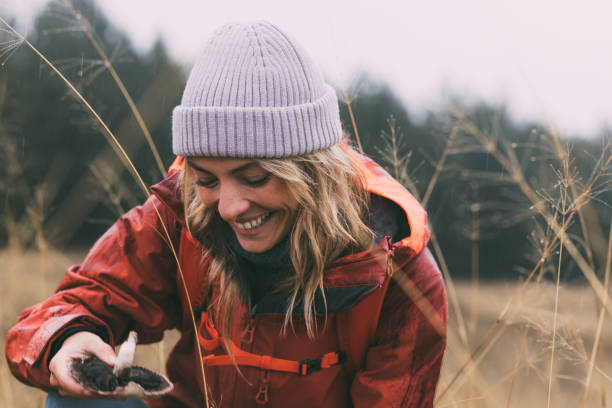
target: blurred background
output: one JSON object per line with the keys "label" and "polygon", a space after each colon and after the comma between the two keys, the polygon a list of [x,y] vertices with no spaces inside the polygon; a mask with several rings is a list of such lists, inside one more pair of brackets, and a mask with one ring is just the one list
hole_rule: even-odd
{"label": "blurred background", "polygon": [[[610,262],[612,104],[608,101],[612,90],[612,27],[607,20],[612,13],[610,2],[488,1],[399,3],[390,1],[284,2],[279,1],[206,3],[182,0],[171,3],[138,1],[0,0],[0,16],[21,33],[82,94],[117,137],[147,184],[159,182],[173,159],[170,141],[172,107],[178,104],[188,71],[207,37],[216,27],[233,20],[267,19],[290,33],[308,50],[337,91],[344,128],[357,146],[384,166],[418,198],[428,210],[433,235],[430,246],[444,274],[448,290],[451,315],[449,346],[438,391],[438,406],[612,406],[612,364],[606,354],[612,353],[608,281]],[[146,198],[104,135],[104,131],[57,73],[5,24],[0,24],[0,232],[1,340],[22,309],[50,295],[69,264],[79,262],[93,242],[123,213]],[[30,406],[42,404],[42,392],[25,400],[2,360],[0,406]],[[163,371],[163,357],[172,345],[173,333],[162,343],[140,351],[153,368]]]}

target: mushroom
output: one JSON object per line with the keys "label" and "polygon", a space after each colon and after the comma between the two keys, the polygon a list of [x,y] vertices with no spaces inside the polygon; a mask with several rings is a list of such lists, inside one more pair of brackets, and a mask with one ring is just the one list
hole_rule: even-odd
{"label": "mushroom", "polygon": [[137,341],[137,332],[131,331],[127,339],[121,346],[117,355],[116,365],[112,367],[93,355],[82,359],[75,359],[71,365],[71,374],[74,379],[86,388],[103,396],[129,397],[135,397],[143,399],[156,399],[169,392],[173,389],[172,383],[164,376],[142,367],[132,365]]}

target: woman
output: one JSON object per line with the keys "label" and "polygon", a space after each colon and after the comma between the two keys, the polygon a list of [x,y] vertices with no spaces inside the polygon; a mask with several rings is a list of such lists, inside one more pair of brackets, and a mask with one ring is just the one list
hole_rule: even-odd
{"label": "woman", "polygon": [[[446,299],[441,275],[426,248],[428,237],[425,212],[413,197],[375,163],[353,151],[342,139],[336,95],[302,49],[280,29],[266,22],[226,25],[215,32],[191,72],[181,103],[173,112],[173,150],[178,157],[165,180],[152,188],[154,195],[141,206],[128,212],[95,244],[81,265],[70,267],[55,296],[23,312],[8,335],[6,351],[13,374],[29,384],[78,398],[99,398],[72,378],[69,367],[72,361],[92,354],[111,365],[116,361],[113,347],[134,329],[143,343],[159,341],[165,329],[178,328],[182,335],[168,360],[167,372],[175,388],[150,406],[203,406],[208,399],[210,406],[331,407],[431,407],[445,345]],[[69,400],[50,393],[58,404]],[[205,365],[205,382],[200,366]]]}

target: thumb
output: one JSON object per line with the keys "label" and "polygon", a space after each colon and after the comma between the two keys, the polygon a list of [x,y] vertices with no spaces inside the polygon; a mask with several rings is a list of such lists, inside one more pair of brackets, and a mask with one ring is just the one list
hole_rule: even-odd
{"label": "thumb", "polygon": [[96,342],[90,346],[90,352],[97,356],[101,360],[110,366],[114,366],[117,358],[115,353],[112,347],[108,344],[101,340],[98,342]]}

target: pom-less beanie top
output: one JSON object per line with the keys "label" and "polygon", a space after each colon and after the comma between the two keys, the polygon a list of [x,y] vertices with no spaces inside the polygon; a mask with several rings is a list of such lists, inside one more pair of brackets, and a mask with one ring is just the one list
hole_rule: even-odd
{"label": "pom-less beanie top", "polygon": [[337,99],[334,89],[324,82],[321,73],[300,46],[284,32],[268,22],[227,24],[216,31],[209,40],[189,76],[180,105],[173,110],[173,152],[178,155],[247,158],[277,158],[298,155],[323,149],[338,143],[342,134]]}

